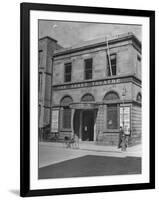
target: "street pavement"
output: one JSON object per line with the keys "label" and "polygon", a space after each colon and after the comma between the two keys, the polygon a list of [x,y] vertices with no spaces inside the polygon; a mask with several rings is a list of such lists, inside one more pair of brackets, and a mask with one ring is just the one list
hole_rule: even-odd
{"label": "street pavement", "polygon": [[59,163],[65,161],[74,159],[89,155],[97,156],[114,157],[122,158],[127,157],[142,157],[141,145],[137,145],[132,147],[128,147],[126,151],[124,152],[119,149],[115,146],[106,146],[98,145],[94,143],[90,142],[81,142],[78,149],[74,148],[67,148],[65,147],[67,146],[62,143],[48,142],[39,142],[39,168]]}
{"label": "street pavement", "polygon": [[128,175],[141,174],[141,158],[139,157],[125,157],[123,158],[119,157],[101,156],[91,155],[88,155],[84,156],[65,161],[40,168],[38,172],[38,178],[41,179],[61,178],[84,177],[102,176],[119,175]]}

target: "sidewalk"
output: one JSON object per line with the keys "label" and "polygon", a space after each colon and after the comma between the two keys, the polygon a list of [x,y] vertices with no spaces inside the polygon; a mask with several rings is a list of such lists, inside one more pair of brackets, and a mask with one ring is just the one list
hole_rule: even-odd
{"label": "sidewalk", "polygon": [[57,163],[76,158],[88,155],[104,156],[117,157],[141,157],[141,145],[137,145],[132,147],[127,148],[127,152],[123,152],[115,146],[103,146],[99,145],[89,142],[81,142],[79,145],[79,149],[70,148],[66,148],[66,147],[63,143],[49,142],[40,142],[39,145],[39,167],[47,166],[48,165]]}
{"label": "sidewalk", "polygon": [[[74,150],[83,150],[87,151],[102,152],[119,153],[121,153],[126,156],[134,156],[141,157],[142,155],[142,151],[141,144],[140,144],[133,146],[127,148],[125,152],[121,151],[121,149],[119,149],[115,146],[109,146],[99,145],[95,143],[91,142],[80,142],[79,145],[79,149],[69,148],[71,151],[71,149]],[[40,142],[41,145],[44,145],[57,147],[61,147],[65,148],[66,147],[63,143],[51,142]]]}
{"label": "sidewalk", "polygon": [[139,145],[134,146],[130,147],[127,148],[125,152],[122,152],[120,148],[119,150],[116,146],[108,146],[100,145],[93,143],[82,143],[84,142],[80,143],[80,149],[83,150],[87,150],[99,152],[106,152],[117,153],[121,153],[125,155],[126,156],[134,156],[141,157],[141,144]]}

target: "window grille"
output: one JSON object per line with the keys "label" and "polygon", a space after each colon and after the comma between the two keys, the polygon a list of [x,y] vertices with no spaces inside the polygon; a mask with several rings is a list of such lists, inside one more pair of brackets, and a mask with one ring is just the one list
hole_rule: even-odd
{"label": "window grille", "polygon": [[64,77],[64,82],[70,82],[71,80],[72,66],[72,64],[71,63],[67,63],[65,64]]}
{"label": "window grille", "polygon": [[92,79],[92,58],[88,58],[90,59],[86,59],[85,62],[85,80]]}

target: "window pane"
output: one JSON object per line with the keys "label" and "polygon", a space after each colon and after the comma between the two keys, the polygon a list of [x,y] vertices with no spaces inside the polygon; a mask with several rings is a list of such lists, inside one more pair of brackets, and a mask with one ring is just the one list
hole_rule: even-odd
{"label": "window pane", "polygon": [[114,100],[119,99],[119,97],[117,93],[113,92],[110,92],[106,94],[104,98],[104,100]]}
{"label": "window pane", "polygon": [[87,80],[88,79],[92,79],[92,58],[90,59],[86,59],[85,62],[85,79]]}
{"label": "window pane", "polygon": [[107,128],[110,129],[117,129],[118,127],[118,118],[117,105],[108,105],[107,108]]}
{"label": "window pane", "polygon": [[116,64],[114,67],[112,64],[112,75],[116,75]]}
{"label": "window pane", "polygon": [[71,80],[72,64],[70,63],[66,63],[65,65],[64,78],[64,82],[70,82]]}
{"label": "window pane", "polygon": [[92,72],[86,71],[85,76],[86,81],[88,79],[92,79]]}
{"label": "window pane", "polygon": [[71,80],[71,74],[65,74],[65,82],[70,82]]}
{"label": "window pane", "polygon": [[87,60],[86,58],[85,63],[86,68],[92,68],[92,58],[88,59]]}
{"label": "window pane", "polygon": [[66,129],[70,129],[71,127],[71,109],[67,108],[64,108],[63,113],[63,121],[62,119],[63,123],[63,128]]}
{"label": "window pane", "polygon": [[83,96],[81,100],[82,101],[86,102],[93,101],[94,101],[94,97],[90,94],[87,94]]}
{"label": "window pane", "polygon": [[71,71],[71,63],[67,63],[66,65],[65,63],[65,73],[70,73]]}
{"label": "window pane", "polygon": [[111,67],[109,62],[109,57],[108,60],[108,65],[106,66],[108,66],[107,70],[108,74],[108,76],[111,76],[111,73],[110,68],[110,66],[112,71],[112,75],[116,75],[116,54],[112,54],[114,55],[110,55],[110,57]]}
{"label": "window pane", "polygon": [[66,107],[67,105],[68,107],[71,102],[72,104],[72,98],[70,96],[66,96],[63,98],[62,99],[60,103],[60,105]]}

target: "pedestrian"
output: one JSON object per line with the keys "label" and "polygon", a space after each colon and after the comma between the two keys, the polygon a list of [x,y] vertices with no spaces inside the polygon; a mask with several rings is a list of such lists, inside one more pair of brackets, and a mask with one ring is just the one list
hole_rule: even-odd
{"label": "pedestrian", "polygon": [[74,148],[79,149],[79,136],[78,138],[77,134],[74,134]]}
{"label": "pedestrian", "polygon": [[122,138],[123,133],[123,129],[121,125],[120,128],[119,133],[118,144],[118,148],[121,148]]}
{"label": "pedestrian", "polygon": [[123,130],[122,138],[121,147],[121,151],[126,151],[127,144],[126,143],[126,136]]}
{"label": "pedestrian", "polygon": [[70,138],[67,136],[65,136],[64,139],[64,143],[66,146],[66,148],[69,148],[70,146],[70,142],[69,144]]}
{"label": "pedestrian", "polygon": [[126,147],[128,147],[129,142],[130,130],[131,129],[127,129],[125,132],[125,137]]}

